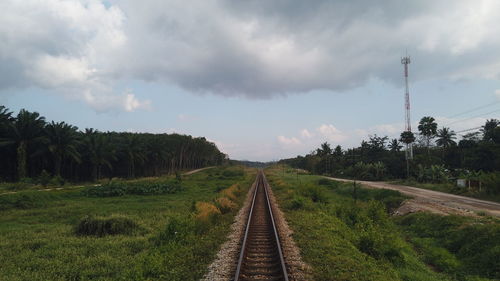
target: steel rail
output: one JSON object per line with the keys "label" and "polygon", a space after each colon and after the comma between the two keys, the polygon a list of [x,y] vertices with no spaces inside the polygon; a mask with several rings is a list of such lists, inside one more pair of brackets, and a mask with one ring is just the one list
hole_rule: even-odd
{"label": "steel rail", "polygon": [[[280,280],[289,281],[288,276],[278,233],[270,199],[269,200],[268,185],[264,173],[260,170],[255,183],[255,188],[249,213],[244,236],[242,243],[239,257],[234,279],[236,281],[243,280],[241,279],[252,280],[245,278],[241,278],[242,272],[245,265],[245,260],[247,256],[247,247],[250,233],[252,226],[252,222],[255,218],[256,214],[254,213],[256,200],[258,192],[264,192],[265,202],[263,202],[266,211],[267,211],[269,223],[272,228],[272,231],[270,239],[274,239],[275,244],[280,265]],[[262,191],[258,189],[262,187]]]}

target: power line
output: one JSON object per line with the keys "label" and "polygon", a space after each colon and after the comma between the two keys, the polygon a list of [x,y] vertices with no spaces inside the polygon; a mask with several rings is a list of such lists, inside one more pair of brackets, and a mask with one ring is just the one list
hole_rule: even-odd
{"label": "power line", "polygon": [[489,107],[493,105],[499,104],[500,102],[500,101],[496,101],[496,102],[489,103],[485,105],[480,106],[466,111],[460,113],[447,117],[448,118],[452,118],[465,114],[481,109]]}
{"label": "power line", "polygon": [[486,113],[484,113],[471,117],[459,120],[454,121],[450,123],[448,123],[442,126],[449,126],[449,125],[465,121],[475,118],[481,117],[487,115],[498,112],[500,111],[500,109],[496,109],[496,110]]}

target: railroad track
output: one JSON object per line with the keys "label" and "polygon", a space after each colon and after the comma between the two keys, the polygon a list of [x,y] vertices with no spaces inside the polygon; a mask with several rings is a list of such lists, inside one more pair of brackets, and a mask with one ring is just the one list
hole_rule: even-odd
{"label": "railroad track", "polygon": [[268,185],[264,174],[261,170],[257,177],[257,182],[243,240],[234,280],[236,281],[263,280],[283,280],[288,281],[288,277],[278,234],[268,194]]}

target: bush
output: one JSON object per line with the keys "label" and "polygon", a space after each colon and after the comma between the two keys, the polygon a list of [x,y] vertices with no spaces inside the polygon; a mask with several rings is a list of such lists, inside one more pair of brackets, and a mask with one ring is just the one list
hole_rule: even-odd
{"label": "bush", "polygon": [[130,235],[139,229],[139,226],[131,219],[127,217],[114,215],[110,217],[102,217],[86,216],[80,220],[75,229],[76,235],[89,236],[96,236],[100,237],[108,235],[117,235],[119,234]]}
{"label": "bush", "polygon": [[85,194],[91,197],[105,197],[122,196],[126,194],[145,195],[167,194],[171,194],[176,193],[182,190],[182,186],[180,183],[173,181],[159,183],[155,183],[141,182],[130,183],[119,181],[111,181],[101,186],[91,187],[86,189]]}
{"label": "bush", "polygon": [[306,205],[306,200],[304,197],[300,196],[294,196],[290,201],[288,205],[288,209],[292,210],[296,210],[301,209]]}
{"label": "bush", "polygon": [[480,179],[484,187],[486,192],[489,194],[500,194],[500,172],[495,172],[493,173],[486,173],[481,175]]}
{"label": "bush", "polygon": [[51,177],[49,173],[45,170],[42,170],[42,171],[38,177],[37,182],[43,186],[46,187],[49,183],[51,181]]}
{"label": "bush", "polygon": [[0,210],[5,210],[14,208],[23,209],[29,209],[42,207],[46,206],[48,201],[55,198],[55,196],[49,193],[36,191],[26,192],[14,194],[9,194],[0,196]]}
{"label": "bush", "polygon": [[109,197],[122,196],[126,194],[126,189],[121,183],[111,182],[110,183],[100,186],[91,187],[86,189],[84,192],[87,196],[92,197]]}
{"label": "bush", "polygon": [[59,176],[55,176],[50,180],[49,184],[55,186],[63,186],[65,183],[65,179],[58,175]]}
{"label": "bush", "polygon": [[244,174],[243,170],[239,169],[227,169],[222,172],[222,177],[228,179],[226,178],[231,178],[242,177]]}
{"label": "bush", "polygon": [[238,196],[240,193],[239,185],[238,184],[234,184],[229,187],[221,191],[221,195],[226,197],[233,201],[236,201]]}
{"label": "bush", "polygon": [[157,242],[161,244],[168,242],[181,242],[185,241],[187,237],[194,234],[195,230],[195,225],[193,222],[193,220],[187,217],[171,217],[164,231],[159,234]]}
{"label": "bush", "polygon": [[8,190],[15,191],[27,189],[32,186],[31,184],[23,182],[18,182],[14,183],[9,183],[6,185],[6,189]]}
{"label": "bush", "polygon": [[327,203],[328,201],[328,199],[325,193],[320,187],[314,186],[308,186],[304,188],[302,192],[303,195],[310,198],[313,202],[318,203]]}
{"label": "bush", "polygon": [[221,213],[221,211],[214,205],[210,203],[204,202],[197,202],[196,205],[196,209],[197,213],[196,218],[198,221],[205,222],[215,222],[215,221]]}
{"label": "bush", "polygon": [[223,215],[224,214],[228,213],[237,208],[237,205],[229,199],[225,197],[221,197],[221,198],[216,199],[216,205]]}
{"label": "bush", "polygon": [[334,189],[336,189],[339,185],[340,184],[336,181],[324,178],[322,178],[318,180],[318,185],[320,185],[324,186]]}

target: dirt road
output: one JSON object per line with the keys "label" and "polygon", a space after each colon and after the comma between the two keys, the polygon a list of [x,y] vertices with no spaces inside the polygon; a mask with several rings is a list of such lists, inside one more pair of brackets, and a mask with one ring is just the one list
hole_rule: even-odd
{"label": "dirt road", "polygon": [[[446,193],[407,186],[391,184],[384,182],[356,181],[365,186],[373,188],[378,188],[396,190],[402,193],[413,197],[413,199],[407,201],[398,209],[397,213],[402,214],[420,211],[428,211],[440,214],[447,214],[470,215],[475,216],[479,212],[484,212],[490,215],[500,217],[500,203],[488,201]],[[345,182],[352,182],[352,180],[341,179],[337,178],[328,178],[333,180]]]}

